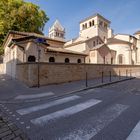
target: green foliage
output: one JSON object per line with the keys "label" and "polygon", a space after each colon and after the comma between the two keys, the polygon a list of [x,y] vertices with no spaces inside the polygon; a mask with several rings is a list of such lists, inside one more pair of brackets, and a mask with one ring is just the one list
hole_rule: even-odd
{"label": "green foliage", "polygon": [[[42,34],[45,24],[49,19],[43,10],[40,9],[39,6],[36,5],[32,3],[26,2],[23,0],[0,0],[0,46],[2,45],[5,35],[7,34],[9,30],[22,31],[29,32],[33,32]],[[1,49],[0,47],[0,51],[1,53]]]}

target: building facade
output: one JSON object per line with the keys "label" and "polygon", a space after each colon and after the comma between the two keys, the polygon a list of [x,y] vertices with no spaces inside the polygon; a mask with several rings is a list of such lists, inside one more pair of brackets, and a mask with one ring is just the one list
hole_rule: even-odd
{"label": "building facade", "polygon": [[34,33],[11,31],[8,34],[3,44],[4,50],[4,55],[5,73],[12,76],[12,77],[16,77],[16,65],[19,63],[27,63],[27,62],[31,63],[35,62],[64,63],[76,63],[99,64],[118,64],[125,65],[123,64],[134,65],[140,65],[140,31],[138,31],[133,35],[122,34],[118,34],[114,35],[113,31],[110,27],[111,22],[99,14],[98,13],[81,21],[79,25],[80,29],[78,37],[67,41],[65,39],[65,29],[57,19],[49,30],[49,35],[48,37]]}
{"label": "building facade", "polygon": [[[16,65],[20,63],[33,63],[37,62],[46,63],[44,62],[53,63],[85,63],[85,58],[87,55],[87,54],[74,51],[67,50],[63,48],[65,41],[62,41],[61,38],[63,36],[60,36],[60,39],[54,39],[40,35],[32,33],[26,33],[22,32],[10,31],[7,36],[3,45],[4,47],[4,59],[5,73],[15,78],[16,76]],[[42,42],[38,42],[38,39],[42,40],[40,41]]]}
{"label": "building facade", "polygon": [[139,56],[140,50],[140,31],[136,32],[134,35],[120,34],[115,35],[114,36],[113,31],[110,27],[111,22],[99,14],[98,13],[81,21],[79,25],[80,27],[79,36],[75,39],[73,39],[65,43],[65,48],[69,50],[74,50],[78,52],[85,52],[89,55],[88,56],[86,60],[86,63],[95,63],[114,64],[123,64],[136,65],[140,64],[140,60]]}

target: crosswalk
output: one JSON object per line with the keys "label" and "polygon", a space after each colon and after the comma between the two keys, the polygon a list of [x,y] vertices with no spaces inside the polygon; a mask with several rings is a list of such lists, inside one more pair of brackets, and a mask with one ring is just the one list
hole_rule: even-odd
{"label": "crosswalk", "polygon": [[97,115],[93,116],[89,121],[88,119],[88,123],[84,124],[78,128],[71,132],[70,133],[68,136],[64,136],[59,138],[61,140],[89,140],[93,137],[99,132],[106,126],[109,124],[116,118],[125,110],[128,108],[127,106],[118,104],[116,104],[108,108],[102,112]]}
{"label": "crosswalk", "polygon": [[19,100],[32,99],[44,97],[51,96],[55,94],[52,92],[46,92],[46,93],[32,94],[28,95],[30,94],[26,95],[20,95],[16,97],[15,96],[15,100],[18,100],[21,99]]}
{"label": "crosswalk", "polygon": [[140,140],[140,120],[135,127],[127,138],[126,140]]}
{"label": "crosswalk", "polygon": [[100,100],[90,99],[92,100],[89,100],[83,103],[81,103],[77,105],[67,108],[66,109],[55,112],[48,115],[43,116],[39,118],[31,120],[32,123],[38,125],[42,125],[47,124],[50,120],[54,120],[60,118],[69,116],[84,110],[89,108],[101,102]]}
{"label": "crosswalk", "polygon": [[[43,129],[43,128],[47,126],[52,125],[60,121],[63,121],[63,119],[67,120],[68,119],[72,119],[69,117],[75,117],[82,113],[86,112],[87,110],[91,110],[97,107],[97,105],[101,105],[105,101],[95,98],[85,98],[84,96],[76,95],[72,95],[70,96],[62,97],[58,99],[52,101],[41,103],[41,101],[38,105],[34,103],[32,104],[26,105],[26,107],[17,107],[16,112],[17,114],[25,119],[27,118],[28,120],[32,125]],[[115,103],[104,107],[104,109],[92,115],[89,115],[81,124],[77,125],[76,125],[70,129],[67,130],[67,133],[62,134],[58,135],[56,139],[59,140],[89,140],[99,133],[102,130],[110,124],[129,108],[129,107],[130,106],[117,103]],[[140,136],[140,121],[128,136],[126,140],[139,140]],[[54,95],[50,93],[48,94],[43,94],[39,96],[50,96]],[[26,97],[21,96],[16,99],[22,98],[27,99],[27,97]],[[28,98],[34,97],[32,95]],[[49,112],[46,111],[49,110]]]}
{"label": "crosswalk", "polygon": [[73,96],[67,97],[54,101],[52,101],[52,102],[39,105],[33,106],[31,107],[18,110],[17,111],[20,115],[24,115],[29,114],[33,112],[40,111],[38,110],[46,109],[50,107],[58,105],[71,101],[75,100],[80,98],[80,96],[75,95]]}

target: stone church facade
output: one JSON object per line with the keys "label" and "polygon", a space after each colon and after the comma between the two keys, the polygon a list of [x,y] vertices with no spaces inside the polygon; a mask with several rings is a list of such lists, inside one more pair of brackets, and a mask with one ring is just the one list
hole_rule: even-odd
{"label": "stone church facade", "polygon": [[88,56],[86,60],[86,63],[91,63],[118,64],[123,64],[134,65],[140,64],[140,33],[139,31],[134,34],[134,35],[123,34],[119,34],[113,35],[113,31],[110,27],[111,22],[99,14],[95,14],[95,15],[89,17],[85,19],[80,22],[80,27],[79,36],[76,38],[69,41],[64,45],[66,49],[70,50],[74,50],[78,52],[85,52],[89,55]]}
{"label": "stone church facade", "polygon": [[[127,64],[131,65],[131,64],[135,65],[140,64],[140,31],[137,32],[133,35],[121,34],[113,35],[113,31],[110,27],[111,22],[99,14],[95,14],[81,21],[79,26],[80,26],[79,36],[76,38],[66,42],[65,35],[65,29],[57,19],[51,28],[49,28],[49,33],[48,37],[34,33],[11,31],[8,33],[3,44],[4,50],[4,57],[5,73],[14,77],[16,76],[16,64],[21,63],[47,62],[52,63],[76,63],[99,64]],[[42,42],[37,42],[40,38]]]}

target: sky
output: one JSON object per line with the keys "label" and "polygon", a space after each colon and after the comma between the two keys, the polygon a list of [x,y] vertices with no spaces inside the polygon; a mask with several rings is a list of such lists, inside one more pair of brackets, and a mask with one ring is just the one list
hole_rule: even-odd
{"label": "sky", "polygon": [[140,30],[140,0],[27,0],[25,1],[31,2],[38,5],[43,10],[44,10],[50,19],[46,24],[46,25],[44,29],[44,34],[48,36],[48,30],[52,25],[55,21],[57,19],[59,20],[62,25],[66,30],[66,39],[68,40],[77,37],[79,34],[79,22],[83,19],[92,15],[96,13],[100,14],[106,18],[111,21],[111,27],[114,31],[114,33],[132,34],[138,30]]}

